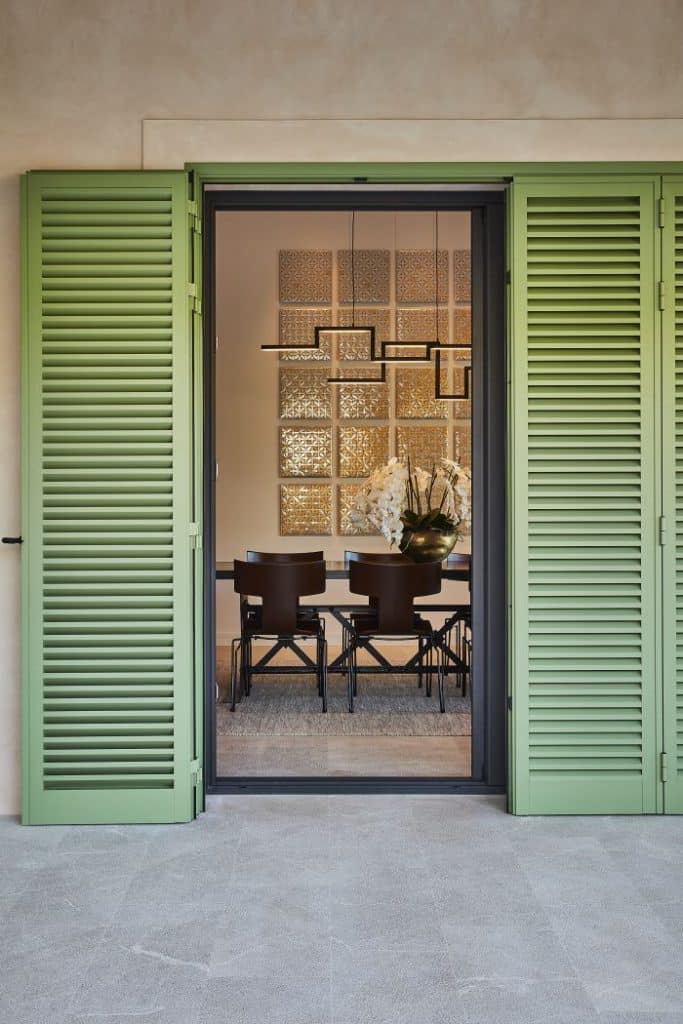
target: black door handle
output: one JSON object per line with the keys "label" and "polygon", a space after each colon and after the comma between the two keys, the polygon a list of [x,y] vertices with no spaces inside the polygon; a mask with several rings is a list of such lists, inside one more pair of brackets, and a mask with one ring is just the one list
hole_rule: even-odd
{"label": "black door handle", "polygon": [[18,537],[2,537],[1,540],[3,544],[22,544],[24,539],[20,536]]}

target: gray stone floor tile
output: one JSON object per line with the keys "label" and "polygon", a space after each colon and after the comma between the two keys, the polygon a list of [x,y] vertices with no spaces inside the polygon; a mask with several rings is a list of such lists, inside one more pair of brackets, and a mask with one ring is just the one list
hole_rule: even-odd
{"label": "gray stone floor tile", "polygon": [[477,925],[465,916],[458,921],[442,923],[442,931],[447,944],[455,978],[456,1002],[467,1020],[486,1019],[486,1014],[494,1021],[507,1021],[522,1024],[545,1020],[553,1022],[582,1014],[591,1015],[594,1008],[585,987],[549,924],[546,920],[526,916],[497,924],[490,920]]}
{"label": "gray stone floor tile", "polygon": [[13,821],[0,821],[0,1024],[251,1024],[442,1024],[683,1024],[681,953],[683,946],[683,818],[512,818],[499,798],[448,796],[235,796],[211,799],[207,813],[190,825],[23,829]]}
{"label": "gray stone floor tile", "polygon": [[540,838],[527,848],[521,862],[535,896],[546,911],[556,933],[588,991],[595,1008],[601,1012],[635,1012],[668,1013],[683,1009],[683,976],[680,946],[671,942],[671,935],[631,879],[613,858],[606,855],[597,834],[596,839],[582,838],[569,845],[553,847],[547,838]]}
{"label": "gray stone floor tile", "polygon": [[454,997],[454,978],[449,958],[445,950],[413,951],[349,946],[332,942],[331,979],[332,1024],[428,1024],[457,1024],[464,1019]]}
{"label": "gray stone floor tile", "polygon": [[113,927],[106,932],[91,963],[89,972],[83,979],[73,999],[71,1011],[93,1021],[110,1017],[115,1021],[122,1019],[180,1020],[185,1019],[193,1024],[202,1000],[210,969],[209,964],[217,921],[198,919],[173,926],[162,925],[153,928]]}
{"label": "gray stone floor tile", "polygon": [[71,1010],[83,973],[88,970],[105,933],[105,928],[81,931],[76,934],[58,933],[49,943],[44,940],[32,946],[28,944],[14,952],[3,956],[0,962],[0,1021],[9,1024],[59,1024]]}

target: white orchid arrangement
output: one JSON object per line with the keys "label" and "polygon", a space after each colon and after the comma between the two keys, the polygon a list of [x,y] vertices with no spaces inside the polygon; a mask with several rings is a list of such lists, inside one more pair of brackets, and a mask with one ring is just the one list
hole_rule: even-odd
{"label": "white orchid arrangement", "polygon": [[379,531],[391,546],[400,544],[404,530],[412,532],[419,529],[434,529],[444,533],[458,532],[459,536],[468,532],[471,519],[471,472],[453,460],[443,459],[430,472],[392,458],[387,464],[375,470],[359,490],[349,516],[352,523],[361,529],[370,525]]}

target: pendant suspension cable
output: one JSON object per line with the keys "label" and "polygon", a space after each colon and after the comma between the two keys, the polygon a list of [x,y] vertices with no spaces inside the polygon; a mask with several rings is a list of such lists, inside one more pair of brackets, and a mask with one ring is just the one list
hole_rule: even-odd
{"label": "pendant suspension cable", "polygon": [[351,214],[351,274],[352,280],[351,284],[352,296],[352,314],[351,323],[355,328],[355,313],[356,309],[355,288],[355,209],[352,209]]}
{"label": "pendant suspension cable", "polygon": [[434,210],[434,282],[435,304],[435,339],[438,347],[440,342],[439,333],[439,298],[438,289],[439,285],[438,278],[439,232],[438,209]]}

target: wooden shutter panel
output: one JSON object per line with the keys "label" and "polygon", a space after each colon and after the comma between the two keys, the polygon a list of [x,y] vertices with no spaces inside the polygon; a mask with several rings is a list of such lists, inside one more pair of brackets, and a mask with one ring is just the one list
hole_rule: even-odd
{"label": "wooden shutter panel", "polygon": [[654,372],[655,316],[654,205],[657,179],[516,181],[513,189],[511,391],[511,647],[513,699],[513,809],[518,813],[633,813],[656,810],[655,635],[655,529]]}
{"label": "wooden shutter panel", "polygon": [[664,178],[662,221],[663,332],[662,387],[663,433],[663,514],[661,548],[664,586],[663,615],[664,656],[663,661],[664,693],[663,697],[664,725],[664,808],[667,813],[683,813],[683,178]]}
{"label": "wooden shutter panel", "polygon": [[189,769],[193,750],[193,699],[190,518],[191,424],[186,181],[181,172],[95,173],[38,172],[25,179],[23,471],[24,673],[24,819],[27,823],[177,821],[192,817],[194,796]]}

